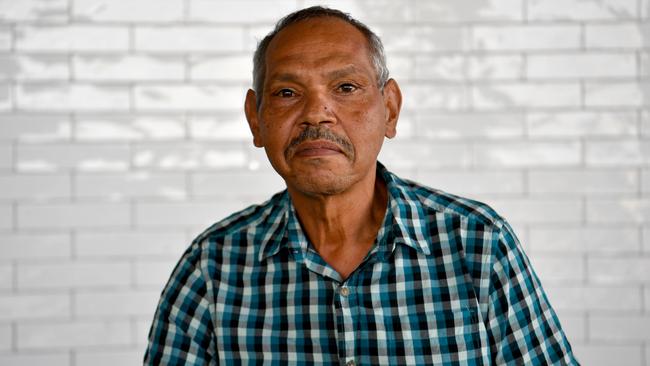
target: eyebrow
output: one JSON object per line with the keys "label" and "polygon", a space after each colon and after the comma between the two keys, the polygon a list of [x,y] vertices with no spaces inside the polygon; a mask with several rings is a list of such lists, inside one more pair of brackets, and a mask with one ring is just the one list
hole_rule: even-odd
{"label": "eyebrow", "polygon": [[[358,68],[353,65],[351,65],[343,68],[331,71],[325,74],[328,79],[333,79],[342,78],[354,73],[358,71]],[[270,80],[276,81],[287,82],[297,82],[299,79],[298,75],[290,72],[284,72],[271,76]]]}

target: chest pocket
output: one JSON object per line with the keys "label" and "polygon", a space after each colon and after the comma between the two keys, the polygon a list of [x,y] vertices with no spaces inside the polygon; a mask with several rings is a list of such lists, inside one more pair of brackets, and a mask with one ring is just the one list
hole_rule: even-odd
{"label": "chest pocket", "polygon": [[484,327],[477,307],[465,307],[451,310],[436,310],[425,312],[413,312],[400,316],[396,314],[386,316],[382,319],[386,335],[378,335],[377,339],[386,339],[386,344],[377,346],[385,347],[389,359],[398,363],[410,360],[415,360],[417,364],[440,365],[449,365],[466,364],[483,365],[482,344],[482,335]]}

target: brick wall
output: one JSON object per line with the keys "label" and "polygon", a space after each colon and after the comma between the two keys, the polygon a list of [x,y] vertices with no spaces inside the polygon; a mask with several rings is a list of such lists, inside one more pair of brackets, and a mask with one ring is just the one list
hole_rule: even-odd
{"label": "brick wall", "polygon": [[[0,0],[0,365],[133,365],[141,363],[148,327],[160,290],[183,249],[202,228],[236,209],[261,200],[282,187],[260,150],[253,149],[242,110],[245,89],[250,85],[251,51],[280,15],[317,2],[306,0]],[[327,1],[369,23],[384,38],[392,74],[402,85],[405,101],[397,138],[386,143],[381,158],[392,170],[430,185],[488,202],[512,222],[527,249],[581,361],[586,365],[650,366],[650,0],[403,0]]]}

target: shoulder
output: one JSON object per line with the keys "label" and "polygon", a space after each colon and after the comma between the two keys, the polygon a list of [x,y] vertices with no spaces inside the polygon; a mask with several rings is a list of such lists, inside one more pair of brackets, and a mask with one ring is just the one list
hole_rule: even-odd
{"label": "shoulder", "polygon": [[401,178],[393,175],[395,181],[412,203],[417,204],[427,215],[443,215],[456,218],[462,221],[470,221],[474,222],[497,229],[501,229],[505,221],[492,207],[485,203],[475,200],[457,195],[438,189],[426,186],[408,179]]}

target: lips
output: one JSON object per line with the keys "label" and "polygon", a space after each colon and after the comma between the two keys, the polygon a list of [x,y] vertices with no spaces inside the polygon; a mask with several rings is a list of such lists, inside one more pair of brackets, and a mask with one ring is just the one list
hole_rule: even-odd
{"label": "lips", "polygon": [[298,156],[317,156],[322,155],[343,154],[343,150],[335,143],[323,140],[317,140],[313,141],[307,141],[299,144],[294,150],[294,154]]}

